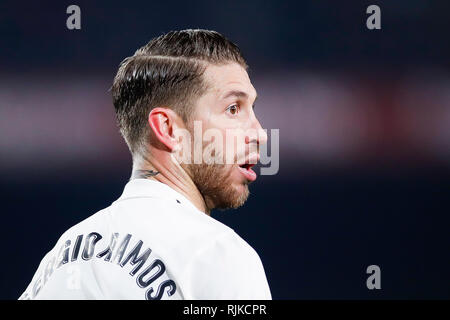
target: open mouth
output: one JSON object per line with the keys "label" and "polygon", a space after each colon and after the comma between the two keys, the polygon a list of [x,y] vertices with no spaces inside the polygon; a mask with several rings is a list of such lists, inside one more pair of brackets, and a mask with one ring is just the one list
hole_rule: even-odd
{"label": "open mouth", "polygon": [[253,164],[245,163],[247,164],[243,164],[239,165],[239,169],[240,171],[247,180],[252,181],[256,180],[257,176],[255,172],[252,170]]}
{"label": "open mouth", "polygon": [[253,164],[243,164],[241,165],[238,166],[244,169],[249,170],[255,165]]}

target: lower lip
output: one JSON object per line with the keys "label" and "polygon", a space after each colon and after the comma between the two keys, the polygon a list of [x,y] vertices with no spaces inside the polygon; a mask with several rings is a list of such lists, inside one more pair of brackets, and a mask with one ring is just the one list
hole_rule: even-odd
{"label": "lower lip", "polygon": [[251,169],[247,169],[240,167],[238,167],[238,168],[243,175],[244,175],[247,180],[251,181],[255,181],[257,177],[256,173],[250,168]]}

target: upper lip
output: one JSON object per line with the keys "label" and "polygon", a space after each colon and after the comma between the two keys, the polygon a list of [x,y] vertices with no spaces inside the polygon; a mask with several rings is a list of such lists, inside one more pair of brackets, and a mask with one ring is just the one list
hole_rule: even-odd
{"label": "upper lip", "polygon": [[245,162],[239,164],[240,167],[246,166],[245,167],[249,168],[253,167],[256,163],[258,163],[260,158],[259,154],[255,154],[247,157],[246,158]]}

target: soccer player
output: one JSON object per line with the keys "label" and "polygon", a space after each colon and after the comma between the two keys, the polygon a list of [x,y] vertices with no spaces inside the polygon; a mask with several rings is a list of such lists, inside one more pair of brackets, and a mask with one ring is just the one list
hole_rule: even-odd
{"label": "soccer player", "polygon": [[[248,185],[257,178],[252,166],[259,160],[259,146],[265,143],[268,138],[254,114],[254,103],[257,95],[247,73],[247,64],[237,46],[215,31],[189,29],[170,32],[153,39],[121,63],[111,90],[119,128],[132,154],[133,166],[131,178],[119,199],[71,228],[62,235],[52,250],[44,257],[28,287],[19,299],[272,299],[261,260],[255,250],[231,229],[210,216],[211,209],[236,208],[244,204],[249,194]],[[230,147],[229,132],[238,133],[231,139],[239,141]]]}

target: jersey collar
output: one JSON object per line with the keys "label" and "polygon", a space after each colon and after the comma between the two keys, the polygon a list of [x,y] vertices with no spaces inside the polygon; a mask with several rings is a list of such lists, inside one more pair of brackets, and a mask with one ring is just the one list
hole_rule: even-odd
{"label": "jersey collar", "polygon": [[155,198],[161,198],[169,200],[179,204],[187,206],[196,211],[203,213],[193,205],[193,203],[180,193],[165,184],[155,180],[145,179],[131,179],[125,186],[122,194],[116,202],[119,201],[130,198],[148,197]]}

